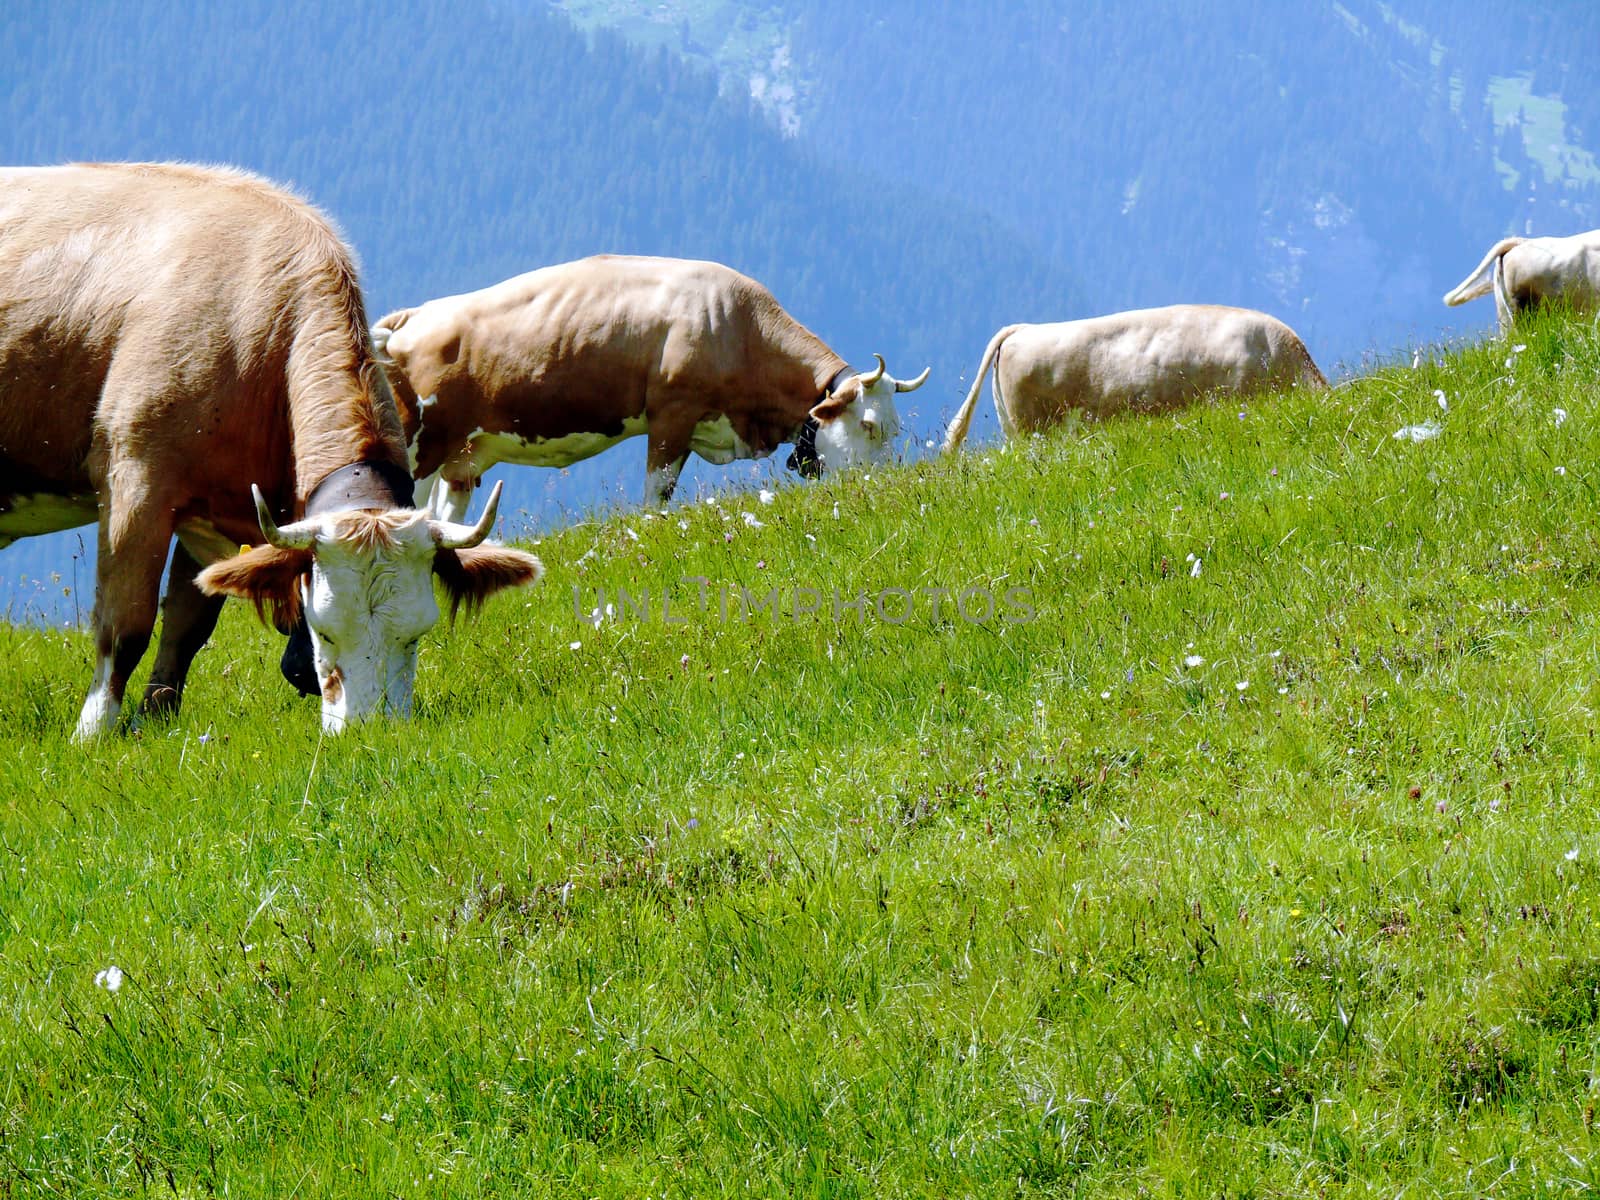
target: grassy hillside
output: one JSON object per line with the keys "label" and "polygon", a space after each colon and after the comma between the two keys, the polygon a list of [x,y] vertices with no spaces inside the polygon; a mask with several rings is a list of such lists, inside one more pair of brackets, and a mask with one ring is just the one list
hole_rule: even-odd
{"label": "grassy hillside", "polygon": [[[201,658],[182,719],[81,752],[65,741],[90,672],[83,637],[0,629],[0,1195],[451,1195],[1554,1195],[1600,1184],[1594,1119],[1600,1036],[1600,815],[1595,808],[1600,335],[1590,325],[1549,320],[1504,343],[1385,370],[1333,393],[1215,405],[832,482],[576,527],[542,542],[549,581],[427,640],[416,721],[319,741],[315,713],[275,679],[277,643],[236,608]],[[917,594],[904,624],[850,610],[793,616],[792,608],[887,588],[1029,589],[981,624]],[[667,587],[683,622],[577,619],[580,600]],[[777,588],[787,614],[720,618],[722,587]],[[1390,435],[1431,419],[1443,433],[1420,443]]]}

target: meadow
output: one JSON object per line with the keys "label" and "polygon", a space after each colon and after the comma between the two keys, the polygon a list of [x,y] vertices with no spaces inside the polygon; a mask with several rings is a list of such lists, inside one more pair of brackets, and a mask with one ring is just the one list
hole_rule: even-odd
{"label": "meadow", "polygon": [[1597,705],[1600,332],[1553,315],[1497,342],[1408,353],[1327,394],[1300,392],[1094,425],[958,458],[905,465],[578,525],[540,541],[547,581],[434,631],[423,644],[416,719],[322,739],[315,711],[277,678],[278,640],[235,604],[195,666],[181,717],[81,750],[67,740],[91,672],[89,639],[75,632],[0,626],[0,1196],[1309,1196],[1568,1196],[1600,1186],[1600,792]]}

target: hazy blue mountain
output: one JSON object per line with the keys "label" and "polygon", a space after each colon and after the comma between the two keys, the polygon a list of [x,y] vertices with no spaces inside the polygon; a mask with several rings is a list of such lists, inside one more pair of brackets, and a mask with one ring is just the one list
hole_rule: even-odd
{"label": "hazy blue mountain", "polygon": [[[557,0],[576,17],[715,65],[727,89],[758,97],[773,123],[839,164],[870,164],[892,177],[993,214],[1083,279],[1088,312],[1192,299],[1245,304],[1280,313],[1302,332],[1320,361],[1354,363],[1451,330],[1482,329],[1494,322],[1489,302],[1452,312],[1438,301],[1504,232],[1567,233],[1600,225],[1600,93],[1592,63],[1600,38],[1600,5],[1584,0],[1499,5],[1477,0],[1228,0],[1200,5],[1173,0],[884,0],[868,5],[840,0]],[[1010,319],[1060,319],[1084,313],[1052,310],[1042,298],[1018,297]]]}
{"label": "hazy blue mountain", "polygon": [[[783,135],[746,96],[720,89],[715,73],[602,33],[591,37],[543,6],[256,0],[213,6],[176,6],[157,0],[30,3],[13,6],[1,27],[0,160],[20,164],[95,159],[176,159],[236,163],[296,186],[336,218],[360,253],[371,314],[492,283],[533,267],[601,251],[669,254],[722,260],[764,281],[793,314],[854,362],[869,364],[876,350],[906,377],[931,364],[936,378],[911,400],[909,440],[928,437],[957,399],[971,340],[1002,320],[1020,294],[1063,308],[1080,303],[1071,273],[992,216],[840,164]],[[643,439],[569,472],[508,471],[508,505],[546,521],[567,518],[603,501],[636,503],[643,489]],[[0,553],[0,579],[70,569],[75,539],[28,540]],[[730,471],[704,467],[697,478],[721,483]]]}

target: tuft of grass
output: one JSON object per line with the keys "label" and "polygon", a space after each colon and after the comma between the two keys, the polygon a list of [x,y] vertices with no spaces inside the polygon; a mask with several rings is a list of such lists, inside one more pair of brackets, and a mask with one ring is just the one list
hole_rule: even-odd
{"label": "tuft of grass", "polygon": [[[66,740],[91,669],[83,635],[0,626],[0,1194],[377,1194],[495,1196],[765,1193],[775,1195],[1544,1195],[1593,1189],[1600,968],[1600,814],[1595,810],[1600,337],[1591,323],[1550,314],[1501,342],[1446,348],[1340,386],[1096,425],[966,455],[662,511],[627,511],[541,538],[547,581],[427,637],[414,720],[321,739],[315,713],[276,678],[277,640],[235,608],[197,661],[182,715],[82,749]],[[1431,419],[1441,435],[1418,443],[1391,434]]]}

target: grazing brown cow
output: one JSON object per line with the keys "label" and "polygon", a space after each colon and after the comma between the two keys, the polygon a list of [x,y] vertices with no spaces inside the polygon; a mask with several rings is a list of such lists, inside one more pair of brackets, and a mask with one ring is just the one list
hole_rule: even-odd
{"label": "grazing brown cow", "polygon": [[1578,310],[1588,310],[1600,306],[1600,229],[1567,237],[1505,238],[1493,246],[1471,275],[1443,298],[1445,305],[1456,306],[1493,291],[1501,331],[1508,329],[1519,312],[1549,300],[1562,300]]}
{"label": "grazing brown cow", "polygon": [[447,486],[442,511],[459,515],[481,473],[500,462],[559,467],[588,458],[632,436],[647,435],[647,501],[666,503],[690,451],[715,464],[768,456],[783,441],[796,443],[788,465],[806,475],[880,457],[900,430],[893,395],[920,387],[929,372],[905,383],[887,376],[880,356],[877,370],[860,374],[784,311],[764,286],[724,265],[704,261],[604,255],[536,270],[473,293],[439,299],[386,316],[373,327],[373,341],[395,385],[421,496],[430,495],[436,474]]}
{"label": "grazing brown cow", "polygon": [[[160,646],[142,707],[149,712],[176,710],[191,661],[213,629],[226,593],[272,606],[285,626],[303,610],[314,640],[324,728],[331,731],[385,708],[409,713],[418,639],[438,618],[430,577],[437,572],[453,595],[470,599],[538,576],[536,558],[499,547],[482,547],[494,506],[474,528],[411,509],[401,425],[385,377],[373,362],[352,257],[325,219],[306,203],[244,172],[177,165],[94,164],[0,170],[0,542],[96,521],[100,524],[94,621],[98,666],[75,733],[84,740],[116,725],[126,684],[153,633],[162,571],[176,533]],[[272,511],[300,519],[278,529]]]}
{"label": "grazing brown cow", "polygon": [[1075,410],[1093,419],[1125,411],[1158,411],[1178,407],[1212,391],[1240,394],[1297,384],[1321,388],[1329,386],[1298,336],[1280,320],[1253,310],[1207,305],[1177,305],[1052,324],[1007,326],[999,331],[988,345],[968,395],[947,429],[944,452],[952,452],[963,442],[986,374],[994,368],[993,394],[1002,429],[1008,437],[1047,428]]}

